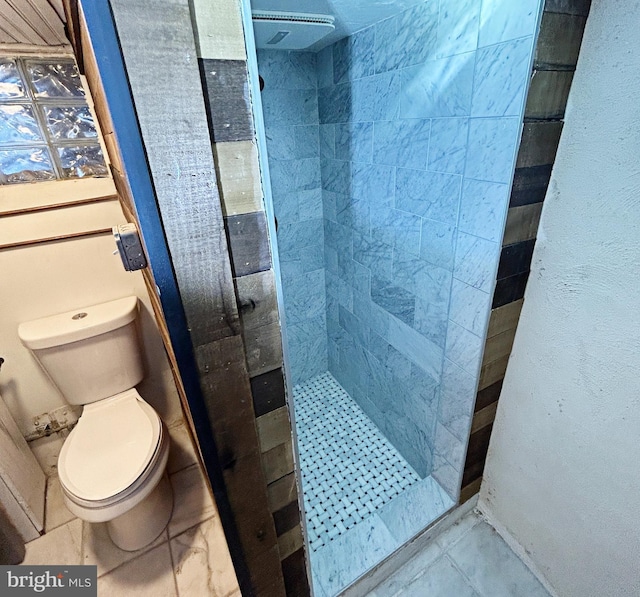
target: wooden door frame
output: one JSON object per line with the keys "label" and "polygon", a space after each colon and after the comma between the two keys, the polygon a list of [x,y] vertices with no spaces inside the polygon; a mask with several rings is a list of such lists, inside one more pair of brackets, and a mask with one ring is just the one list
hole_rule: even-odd
{"label": "wooden door frame", "polygon": [[151,176],[112,12],[108,0],[91,0],[82,4],[82,11],[89,35],[122,160],[126,166],[126,172],[136,219],[143,237],[146,251],[167,331],[202,456],[203,462],[212,488],[239,584],[243,595],[251,595],[249,572],[228,497],[219,456],[200,384],[199,375],[184,308],[177,283]]}

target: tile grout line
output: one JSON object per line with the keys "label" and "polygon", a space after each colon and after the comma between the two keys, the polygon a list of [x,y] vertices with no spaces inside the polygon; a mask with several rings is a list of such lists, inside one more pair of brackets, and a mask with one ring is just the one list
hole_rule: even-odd
{"label": "tile grout line", "polygon": [[[97,578],[101,578],[119,569],[123,566],[132,562],[147,554],[154,549],[158,548],[168,543],[172,561],[172,566],[174,566],[173,558],[173,554],[171,550],[171,542],[186,533],[216,517],[214,513],[213,515],[191,526],[172,537],[169,534],[168,524],[161,534],[165,534],[167,537],[155,546],[150,546],[159,538],[157,538],[148,546],[141,548],[140,552],[136,556],[121,563],[112,569]],[[82,538],[82,558],[84,561],[84,532]],[[86,521],[82,521],[84,525]]]}
{"label": "tile grout line", "polygon": [[[340,460],[341,450],[336,454],[321,448],[319,457],[317,446],[321,444],[322,437],[314,437],[325,430],[322,421],[318,422],[316,411],[322,408],[336,415],[335,407],[326,404],[317,405],[318,392],[313,390],[308,395],[304,390],[309,389],[310,382],[297,386],[295,393],[299,415],[301,446],[301,457],[303,464],[303,486],[306,490],[307,515],[310,519],[311,533],[316,535],[312,541],[318,549],[321,536],[328,531],[325,522],[327,512],[333,512],[333,517],[329,515],[329,519],[339,518],[332,528],[338,528],[337,532],[330,536],[330,541],[352,528],[375,512],[388,501],[383,498],[385,489],[383,484],[382,490],[375,493],[377,497],[362,506],[368,511],[358,512],[358,508],[352,502],[368,497],[365,492],[367,485],[356,487],[355,492],[361,494],[348,500],[344,496],[341,500],[322,476],[323,468],[329,459],[328,471],[332,472],[335,467],[331,464]],[[388,442],[377,428],[362,412],[354,401],[339,385],[328,372],[313,379],[316,385],[320,384],[329,394],[328,398],[335,398],[337,394],[342,400],[342,406],[347,406],[347,412],[356,416],[346,417],[337,416],[336,419],[347,423],[348,429],[341,425],[330,435],[329,449],[336,439],[342,440],[345,433],[350,434],[361,432],[374,434],[372,443],[377,444],[384,450],[392,447],[385,446]],[[392,462],[402,462],[401,457],[392,451],[385,456],[377,455],[380,460],[373,469],[378,471]],[[406,484],[408,474],[417,477],[407,485],[417,482],[418,476],[407,466],[404,474],[399,471],[390,479],[386,479],[385,483],[393,482],[394,478],[402,484]],[[349,525],[340,524],[345,522],[344,513],[339,513],[346,508],[353,508],[357,515]],[[301,401],[300,397],[313,399],[308,405]],[[311,465],[307,470],[311,470],[310,476],[305,469],[305,464]],[[313,440],[308,446],[304,445],[305,440]],[[401,493],[396,489],[392,498]],[[350,511],[346,518],[353,518]],[[354,473],[353,466],[361,461],[357,461],[351,465]],[[328,499],[330,508],[325,507]],[[370,469],[367,475],[374,475]],[[314,480],[320,483],[314,487]],[[350,477],[348,471],[344,477]],[[340,477],[345,472],[341,470]],[[315,514],[310,515],[315,509]]]}
{"label": "tile grout line", "polygon": [[[434,564],[446,556],[450,548],[457,544],[482,520],[479,514],[473,510],[464,516],[451,526],[444,529],[437,535],[432,537],[429,542],[428,546],[435,546],[438,550],[438,555],[424,568],[390,597],[401,597],[405,588],[426,574],[431,569]],[[464,532],[457,540],[452,543],[445,549],[437,540],[457,524],[459,524],[469,516],[474,516],[476,520],[475,524]],[[423,550],[417,553],[400,567],[380,583],[378,587],[396,575],[400,576],[401,571],[405,568],[425,550],[426,546]]]}
{"label": "tile grout line", "polygon": [[[171,547],[171,543],[172,539],[169,536],[168,525],[164,532],[166,533],[167,537],[167,545],[169,552],[170,559],[172,572],[172,576],[177,597],[180,597],[180,593],[177,580],[176,565],[174,560],[173,551]],[[160,544],[163,545],[164,543]]]}
{"label": "tile grout line", "polygon": [[[153,545],[160,535],[155,539],[149,545],[142,548],[139,551],[135,556],[122,562],[113,568],[106,572],[98,575],[98,580],[107,576],[128,564],[135,561],[153,550],[162,546],[166,543],[168,544],[170,540],[168,537],[168,529],[166,529],[160,534],[165,534],[167,538],[156,545]],[[84,531],[82,537],[82,558],[84,562]],[[83,521],[83,532],[84,530],[84,524],[95,524]],[[133,552],[124,552],[127,553],[135,553]],[[118,549],[116,545],[113,546]]]}
{"label": "tile grout line", "polygon": [[[483,520],[479,512],[474,508],[468,516],[475,518],[475,523],[468,529],[454,542],[449,545],[445,551],[443,548],[443,554],[453,566],[460,574],[470,587],[477,593],[479,597],[493,597],[491,596],[485,596],[484,594],[458,565],[454,558],[449,553],[453,547],[461,542],[474,528],[480,524]],[[463,518],[460,522],[465,519]]]}
{"label": "tile grout line", "polygon": [[171,537],[169,534],[168,525],[166,530],[168,537],[168,541],[170,542],[180,537],[184,534],[200,526],[214,518],[219,517],[215,514],[214,514],[196,523],[185,529],[179,533]]}
{"label": "tile grout line", "polygon": [[[165,534],[166,538],[156,545],[152,545],[159,538],[157,538],[148,546],[143,547],[136,556],[119,564],[112,569],[97,578],[101,578],[138,559],[153,550],[162,546],[166,543],[169,547],[171,553],[171,542],[197,527],[214,518],[216,518],[216,514],[213,515],[191,526],[172,537],[169,535],[169,523],[160,535]],[[82,559],[84,562],[84,534],[83,532],[81,542]],[[83,524],[92,524],[83,520]],[[173,564],[173,555],[171,555],[172,559],[172,566]],[[125,552],[129,554],[134,552]]]}
{"label": "tile grout line", "polygon": [[474,591],[479,597],[490,597],[492,596],[487,596],[481,591],[478,588],[458,565],[452,556],[450,556],[448,550],[445,552],[443,557],[445,557],[462,577],[465,581]]}

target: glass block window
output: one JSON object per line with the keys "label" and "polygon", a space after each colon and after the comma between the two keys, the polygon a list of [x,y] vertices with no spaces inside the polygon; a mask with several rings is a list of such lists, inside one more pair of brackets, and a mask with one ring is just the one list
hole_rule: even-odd
{"label": "glass block window", "polygon": [[106,176],[108,172],[93,119],[86,100],[79,73],[73,60],[69,58],[25,58],[0,56],[0,184],[9,184],[48,180]]}

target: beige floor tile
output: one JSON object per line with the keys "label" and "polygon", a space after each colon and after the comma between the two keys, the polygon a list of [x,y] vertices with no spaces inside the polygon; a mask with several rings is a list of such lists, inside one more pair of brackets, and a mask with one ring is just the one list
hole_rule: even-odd
{"label": "beige floor tile", "polygon": [[173,537],[218,513],[217,512],[211,498],[198,464],[170,475],[174,498],[174,507],[172,517],[169,524],[169,536]]}
{"label": "beige floor tile", "polygon": [[45,530],[48,534],[52,530],[76,518],[67,508],[64,502],[62,489],[59,480],[57,476],[50,476],[47,481],[47,487],[45,511]]}
{"label": "beige floor tile", "polygon": [[111,571],[124,563],[134,559],[166,541],[168,538],[166,530],[151,544],[140,550],[132,552],[124,551],[115,546],[109,537],[106,523],[92,523],[84,522],[82,535],[83,541],[83,554],[82,563],[86,565],[97,565],[98,576],[101,576]]}
{"label": "beige floor tile", "polygon": [[171,540],[170,544],[179,595],[183,597],[206,595],[213,597],[241,596],[219,517],[214,517],[183,533]]}
{"label": "beige floor tile", "polygon": [[75,519],[30,542],[26,546],[26,556],[23,564],[34,565],[78,565],[82,563],[81,549],[82,541],[82,520]]}
{"label": "beige floor tile", "polygon": [[188,431],[185,424],[182,424],[169,429],[169,433],[171,438],[171,444],[167,469],[169,474],[177,472],[198,462],[197,456]]}
{"label": "beige floor tile", "polygon": [[168,543],[165,543],[122,565],[111,572],[101,577],[98,582],[98,594],[102,597],[173,597],[177,596]]}

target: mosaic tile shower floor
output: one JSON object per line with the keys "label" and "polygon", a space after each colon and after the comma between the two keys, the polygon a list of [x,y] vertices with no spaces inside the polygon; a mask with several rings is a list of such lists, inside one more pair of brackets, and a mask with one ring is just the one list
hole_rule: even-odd
{"label": "mosaic tile shower floor", "polygon": [[441,486],[430,475],[422,480],[330,373],[324,373],[294,388],[294,404],[300,454],[303,491],[309,540],[312,577],[316,597],[333,597],[444,514],[455,504]]}
{"label": "mosaic tile shower floor", "polygon": [[420,477],[404,459],[330,373],[324,373],[293,388],[304,497],[306,506],[310,548],[315,551],[366,518],[386,504],[408,487],[420,481]]}

